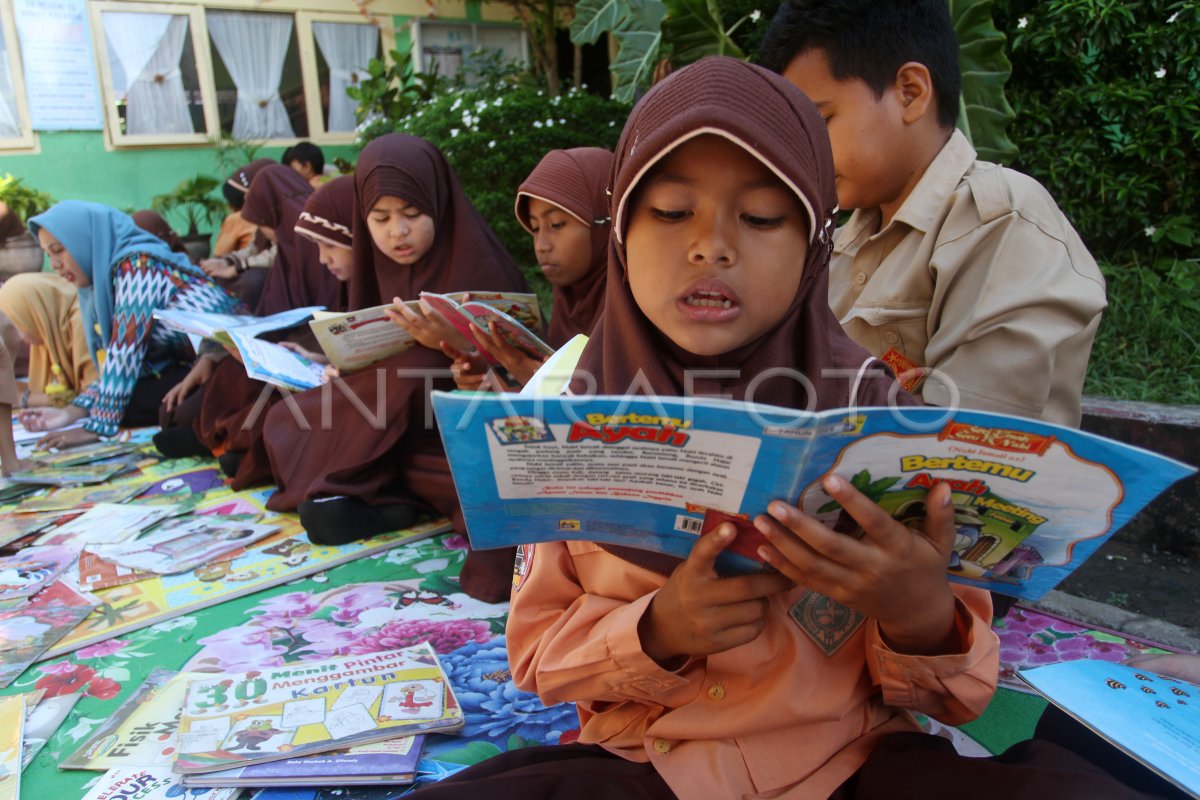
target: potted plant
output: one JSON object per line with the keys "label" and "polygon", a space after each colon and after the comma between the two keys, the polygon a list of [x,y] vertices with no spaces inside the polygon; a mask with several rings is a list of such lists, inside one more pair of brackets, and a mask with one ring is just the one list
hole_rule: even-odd
{"label": "potted plant", "polygon": [[164,216],[177,210],[184,215],[188,225],[187,233],[182,238],[190,256],[195,260],[207,257],[210,251],[211,232],[199,232],[200,224],[210,224],[220,219],[226,210],[224,201],[212,194],[220,185],[220,181],[209,176],[199,174],[181,182],[170,192],[154,196],[150,208]]}
{"label": "potted plant", "polygon": [[[55,202],[49,194],[31,188],[23,184],[22,180],[6,172],[0,178],[0,203],[7,209],[0,209],[0,213],[14,214],[22,223],[52,206]],[[26,230],[20,234],[0,241],[0,281],[19,273],[39,271],[43,267],[44,257],[37,240]]]}

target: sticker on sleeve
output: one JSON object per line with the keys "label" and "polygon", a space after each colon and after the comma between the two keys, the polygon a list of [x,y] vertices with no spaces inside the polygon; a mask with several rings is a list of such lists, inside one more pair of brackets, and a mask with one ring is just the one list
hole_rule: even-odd
{"label": "sticker on sleeve", "polygon": [[535,544],[524,544],[517,547],[514,564],[513,583],[513,590],[517,591],[524,585],[531,571],[535,550]]}
{"label": "sticker on sleeve", "polygon": [[879,358],[891,369],[904,389],[909,392],[913,392],[919,389],[925,378],[925,370],[895,348],[891,348]]}
{"label": "sticker on sleeve", "polygon": [[861,626],[866,619],[864,615],[810,589],[790,609],[789,614],[791,618],[814,642],[827,656],[831,656],[849,640]]}

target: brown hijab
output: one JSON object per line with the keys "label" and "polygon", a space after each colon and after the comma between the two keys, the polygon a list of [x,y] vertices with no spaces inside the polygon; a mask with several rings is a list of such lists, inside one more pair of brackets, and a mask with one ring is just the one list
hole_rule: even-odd
{"label": "brown hijab", "polygon": [[608,243],[611,227],[607,190],[613,162],[613,153],[603,148],[588,147],[551,151],[543,158],[518,189],[515,212],[522,226],[532,234],[529,211],[529,199],[539,199],[563,209],[591,229],[591,267],[584,277],[570,286],[555,286],[547,339],[553,347],[560,347],[576,334],[591,332],[602,311],[607,273]]}
{"label": "brown hijab", "polygon": [[132,213],[132,219],[138,227],[164,241],[172,252],[187,254],[186,247],[174,229],[156,212],[150,209],[146,209]]}
{"label": "brown hijab", "polygon": [[276,258],[268,273],[255,313],[264,316],[299,307],[321,305],[332,309],[338,301],[339,286],[337,281],[320,262],[316,246],[311,242],[297,236],[294,229],[307,199],[313,192],[311,185],[292,169],[278,164],[268,164],[259,170],[253,179],[242,210],[243,219],[257,226],[270,228],[275,231],[277,250]]}
{"label": "brown hijab", "polygon": [[[625,394],[640,371],[651,390],[663,396],[683,396],[686,370],[735,370],[737,377],[727,379],[705,378],[694,381],[696,395],[726,394],[743,400],[752,379],[769,369],[797,370],[811,382],[813,395],[795,378],[772,378],[761,383],[753,393],[754,401],[792,408],[828,409],[847,405],[854,377],[825,377],[823,370],[840,369],[855,375],[868,363],[870,374],[858,383],[856,398],[858,405],[885,405],[892,381],[884,366],[846,336],[827,303],[827,270],[832,247],[833,218],[837,210],[832,156],[823,118],[804,94],[775,73],[731,58],[711,56],[673,74],[648,91],[630,115],[618,144],[614,165],[612,199],[614,227],[609,254],[605,309],[576,368],[595,377],[597,394]],[[762,161],[797,197],[809,216],[809,247],[804,261],[795,265],[803,274],[790,308],[774,329],[730,352],[710,357],[691,354],[661,334],[643,314],[629,288],[624,237],[631,197],[641,179],[674,148],[693,137],[709,134],[721,136]],[[635,564],[667,575],[680,562],[676,557],[606,545],[607,550]],[[582,394],[590,388],[579,378],[571,388]]]}
{"label": "brown hijab", "polygon": [[266,167],[278,163],[268,158],[262,158],[251,162],[235,171],[227,180],[227,185],[244,195],[248,193],[253,181],[254,177]]}
{"label": "brown hijab", "polygon": [[[609,254],[605,312],[581,358],[578,369],[596,376],[598,393],[625,393],[640,369],[652,390],[667,397],[684,394],[684,372],[689,369],[737,370],[738,378],[696,380],[697,394],[725,393],[741,400],[754,377],[769,369],[788,368],[799,371],[813,384],[813,398],[800,381],[784,378],[766,380],[753,392],[755,401],[793,408],[823,409],[846,406],[852,378],[823,376],[824,369],[858,370],[872,357],[843,333],[827,302],[827,274],[836,202],[832,157],[824,121],[804,94],[778,75],[732,58],[711,56],[673,74],[647,92],[627,120],[614,161],[612,202],[614,230]],[[809,215],[810,243],[805,261],[795,266],[803,273],[795,298],[778,326],[756,340],[719,356],[698,356],[680,348],[656,330],[635,302],[626,277],[625,231],[630,198],[640,180],[677,145],[704,134],[720,135],[762,161],[798,198]],[[892,380],[862,380],[856,397],[860,405],[885,405]]]}
{"label": "brown hijab", "polygon": [[[297,234],[314,242],[321,242],[349,249],[353,248],[354,201],[355,189],[353,177],[346,174],[320,185],[308,199],[294,229]],[[335,309],[344,310],[347,306],[347,291],[346,284],[339,282],[339,298]]]}
{"label": "brown hijab", "polygon": [[[421,290],[440,293],[470,290],[529,292],[527,282],[500,241],[463,192],[450,165],[436,147],[424,139],[403,134],[389,134],[374,140],[363,149],[355,168],[356,210],[353,229],[354,267],[349,288],[349,308],[358,310],[391,302],[394,296],[407,300],[417,299]],[[431,249],[413,265],[399,265],[376,247],[367,226],[367,213],[384,196],[399,197],[434,219],[435,239]]]}

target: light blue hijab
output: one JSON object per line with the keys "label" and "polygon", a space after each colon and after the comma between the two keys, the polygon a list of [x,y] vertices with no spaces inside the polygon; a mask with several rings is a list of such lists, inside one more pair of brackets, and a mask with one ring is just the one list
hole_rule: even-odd
{"label": "light blue hijab", "polygon": [[135,254],[144,253],[198,280],[206,280],[205,276],[187,260],[186,255],[172,252],[162,240],[138,227],[129,215],[102,204],[69,199],[28,220],[27,226],[36,237],[43,227],[61,243],[91,282],[91,286],[77,289],[85,332],[93,357],[111,341],[114,298],[113,269],[123,260]]}

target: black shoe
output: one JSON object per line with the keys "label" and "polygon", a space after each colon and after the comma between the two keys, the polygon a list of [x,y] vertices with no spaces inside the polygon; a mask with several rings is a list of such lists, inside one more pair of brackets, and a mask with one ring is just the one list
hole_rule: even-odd
{"label": "black shoe", "polygon": [[191,426],[177,426],[164,429],[153,436],[153,443],[162,455],[169,459],[192,457],[210,457],[211,453],[200,441]]}
{"label": "black shoe", "polygon": [[993,603],[993,619],[1001,619],[1005,617],[1016,603],[1018,599],[1011,596],[990,592]]}
{"label": "black shoe", "polygon": [[224,474],[228,477],[234,477],[238,471],[245,455],[245,451],[227,451],[218,457],[218,462]]}
{"label": "black shoe", "polygon": [[403,504],[372,506],[356,498],[342,496],[302,501],[298,508],[301,523],[307,532],[311,542],[321,545],[339,545],[367,538],[381,533],[403,530],[411,526],[419,514],[414,506]]}

